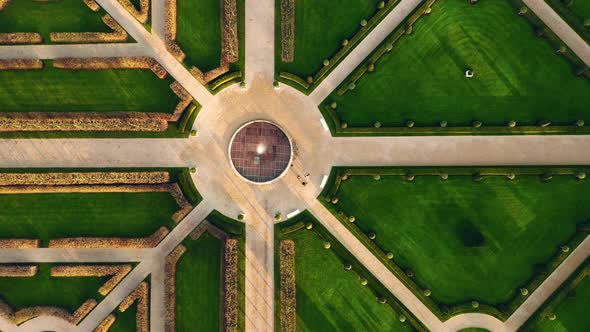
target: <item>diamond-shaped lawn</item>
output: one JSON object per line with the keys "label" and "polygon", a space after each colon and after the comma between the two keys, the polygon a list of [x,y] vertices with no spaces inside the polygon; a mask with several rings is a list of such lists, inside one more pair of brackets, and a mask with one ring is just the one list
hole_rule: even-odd
{"label": "diamond-shaped lawn", "polygon": [[541,182],[538,176],[522,175],[511,181],[502,176],[487,177],[481,182],[474,182],[471,176],[450,176],[446,181],[437,176],[417,176],[414,181],[408,182],[401,176],[381,176],[381,180],[375,181],[372,176],[353,176],[344,182],[337,194],[339,201],[334,209],[356,217],[356,224],[365,232],[375,231],[377,244],[384,250],[393,252],[395,262],[403,268],[412,270],[416,281],[421,287],[430,289],[436,302],[452,305],[475,300],[492,305],[508,302],[534,274],[534,265],[546,263],[575,233],[576,224],[587,221],[590,216],[590,181],[581,181],[572,176],[557,176],[548,182]]}
{"label": "diamond-shaped lawn", "polygon": [[281,240],[293,240],[295,244],[295,256],[297,331],[413,331],[409,321],[402,323],[398,320],[398,315],[389,306],[378,303],[374,293],[368,288],[376,285],[363,286],[359,281],[359,277],[352,271],[346,271],[341,260],[334,252],[340,244],[332,243],[332,248],[328,250],[324,248],[324,239],[320,238],[315,232],[303,229],[280,237]]}
{"label": "diamond-shaped lawn", "polygon": [[[351,38],[360,28],[360,23],[364,18],[368,21],[377,10],[378,0],[335,0],[331,1],[323,0],[319,1],[295,0],[295,46],[294,61],[290,63],[282,62],[280,55],[281,51],[280,47],[281,33],[279,24],[276,29],[277,43],[276,51],[278,55],[277,60],[277,72],[289,72],[304,78],[313,74],[321,68],[324,59],[330,59],[341,47],[342,40]],[[280,1],[277,1],[277,21],[280,21]]]}
{"label": "diamond-shaped lawn", "polygon": [[[520,125],[534,125],[541,121],[550,121],[554,124],[570,124],[590,116],[590,82],[574,74],[570,64],[553,49],[547,41],[537,37],[525,18],[519,17],[509,0],[481,1],[474,5],[465,0],[438,0],[432,8],[432,13],[419,19],[414,25],[414,32],[410,35],[404,35],[394,44],[391,52],[382,56],[377,63],[375,72],[365,74],[357,83],[355,89],[341,96],[334,92],[327,100],[334,100],[338,102],[337,114],[351,126],[370,126],[379,121],[385,126],[403,126],[411,119],[419,126],[438,126],[441,120],[447,121],[449,126],[465,126],[476,120],[483,121],[484,125],[504,125],[510,121],[516,121]],[[473,69],[475,76],[470,79],[465,78],[466,69]]]}

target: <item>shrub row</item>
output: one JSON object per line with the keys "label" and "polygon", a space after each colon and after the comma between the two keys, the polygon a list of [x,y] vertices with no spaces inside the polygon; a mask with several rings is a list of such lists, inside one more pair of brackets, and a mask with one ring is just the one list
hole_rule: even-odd
{"label": "shrub row", "polygon": [[106,43],[123,42],[127,40],[128,36],[127,32],[108,14],[102,17],[102,21],[113,31],[108,33],[96,32],[54,32],[50,33],[50,40],[55,43]]}
{"label": "shrub row", "polygon": [[44,64],[42,60],[36,59],[2,59],[0,62],[0,70],[23,70],[42,69]]}
{"label": "shrub row", "polygon": [[98,12],[101,8],[99,4],[94,0],[83,0],[83,1],[87,6],[89,8],[94,12]]}
{"label": "shrub row", "polygon": [[8,264],[10,265],[0,265],[0,277],[31,277],[36,275],[38,271],[38,267],[39,266],[35,265]]}
{"label": "shrub row", "polygon": [[163,79],[167,77],[168,73],[154,58],[140,56],[138,57],[124,57],[102,58],[58,58],[53,60],[53,64],[54,68],[79,70],[84,69],[96,70],[113,69],[150,69],[158,78]]}
{"label": "shrub row", "polygon": [[119,311],[123,312],[127,310],[133,303],[137,303],[136,312],[136,332],[149,332],[149,287],[148,283],[144,281],[130,294],[119,304]]}
{"label": "shrub row", "polygon": [[101,295],[106,296],[132,269],[132,264],[119,264],[117,265],[59,265],[51,267],[50,275],[53,277],[98,277],[113,276],[107,282],[100,287],[98,291]]}
{"label": "shrub row", "polygon": [[206,87],[214,94],[231,85],[242,82],[244,78],[244,74],[241,70],[239,71],[235,71],[224,74],[210,82]]}
{"label": "shrub row", "polygon": [[7,44],[11,45],[18,44],[39,44],[43,42],[43,39],[41,35],[37,33],[0,33],[0,44]]}
{"label": "shrub row", "polygon": [[238,11],[237,0],[222,0],[223,7],[221,20],[222,26],[222,62],[234,63],[239,60],[239,45],[238,22]]}
{"label": "shrub row", "polygon": [[183,193],[187,200],[194,206],[198,205],[202,201],[202,197],[198,191],[192,180],[189,169],[183,169],[178,176],[178,182]]}
{"label": "shrub row", "polygon": [[165,36],[164,40],[166,48],[180,63],[185,59],[186,55],[178,45],[176,42],[177,26],[177,0],[165,0],[165,10],[166,14],[165,21]]}
{"label": "shrub row", "polygon": [[[310,92],[325,79],[335,67],[362,41],[387,15],[397,4],[399,0],[389,0],[384,3],[383,8],[378,8],[378,11],[356,32],[354,36],[347,40],[342,47],[319,71],[305,80],[301,78],[293,79],[288,78],[296,75],[283,72],[279,72],[279,78],[285,79],[287,83],[291,82],[297,84],[296,88],[306,93]],[[306,82],[306,84],[301,84],[299,83]]]}
{"label": "shrub row", "polygon": [[[335,208],[334,202],[338,202],[337,195],[343,180],[347,179],[353,176],[372,176],[375,180],[379,180],[381,176],[403,176],[409,179],[408,174],[412,175],[410,182],[417,176],[473,176],[477,173],[481,176],[533,175],[552,174],[562,176],[572,176],[589,171],[588,167],[547,167],[541,168],[519,167],[472,168],[458,167],[441,167],[437,168],[427,167],[406,169],[402,168],[360,168],[336,168],[330,176],[329,183],[318,198],[335,217],[348,229],[407,287],[436,315],[443,321],[455,315],[470,312],[482,312],[496,317],[502,320],[506,319],[527,299],[517,289],[513,298],[506,303],[494,306],[472,302],[450,306],[437,303],[430,296],[425,294],[426,288],[419,285],[388,256],[389,251],[384,249],[358,226],[357,222]],[[532,293],[567,257],[570,253],[559,250],[536,275],[524,285],[520,289],[526,289],[528,294]],[[577,233],[563,246],[575,249],[584,238],[590,234],[590,224],[580,224],[577,229]]]}
{"label": "shrub row", "polygon": [[165,324],[164,332],[174,332],[176,323],[175,311],[176,305],[176,269],[177,263],[181,257],[186,251],[186,247],[182,245],[178,245],[165,259],[165,274],[167,277],[165,280],[165,318],[164,316]]}
{"label": "shrub row", "polygon": [[19,310],[15,312],[12,308],[5,304],[0,305],[0,315],[11,321],[16,325],[19,325],[27,321],[40,316],[48,316],[57,318],[73,324],[77,324],[99,303],[94,299],[89,299],[84,302],[72,315],[66,310],[54,307],[38,306],[30,307]]}
{"label": "shrub row", "polygon": [[[129,0],[118,0],[119,3],[138,21],[143,24],[148,23],[149,13],[150,3],[149,5],[149,0],[139,0],[139,5],[140,9],[138,10],[133,3]],[[89,0],[92,1],[94,0]]]}
{"label": "shrub row", "polygon": [[170,176],[169,172],[50,172],[48,173],[0,173],[0,186],[29,185],[65,185],[98,184],[102,185],[121,184],[160,184],[170,182]]}
{"label": "shrub row", "polygon": [[295,258],[295,243],[291,240],[282,240],[280,243],[279,249],[280,295],[280,331],[289,332],[293,332],[297,331],[296,294]]}
{"label": "shrub row", "polygon": [[109,314],[98,326],[93,332],[108,332],[116,320],[116,318],[115,314]]}
{"label": "shrub row", "polygon": [[148,237],[140,238],[119,238],[97,237],[78,237],[53,239],[49,240],[48,248],[153,248],[164,239],[169,232],[168,228],[164,227],[160,227],[158,230]]}
{"label": "shrub row", "polygon": [[5,249],[26,249],[39,248],[41,245],[41,240],[37,239],[0,239],[0,248]]}
{"label": "shrub row", "polygon": [[280,5],[281,27],[281,61],[286,62],[294,62],[295,32],[295,0],[281,0]]}
{"label": "shrub row", "polygon": [[224,331],[231,332],[237,332],[239,329],[239,277],[238,252],[238,247],[239,243],[237,239],[226,239],[224,242],[224,261],[223,267],[224,271],[223,276],[223,298],[224,304],[223,308],[224,322],[223,320]]}

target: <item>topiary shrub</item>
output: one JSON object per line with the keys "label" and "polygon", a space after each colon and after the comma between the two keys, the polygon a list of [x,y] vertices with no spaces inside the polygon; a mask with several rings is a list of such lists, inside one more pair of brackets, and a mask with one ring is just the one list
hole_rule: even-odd
{"label": "topiary shrub", "polygon": [[546,120],[543,120],[538,122],[539,126],[544,127],[549,127],[551,124],[551,122]]}
{"label": "topiary shrub", "polygon": [[350,263],[344,263],[343,266],[344,269],[348,271],[352,270],[353,267],[352,266]]}
{"label": "topiary shrub", "polygon": [[443,174],[440,174],[440,176],[442,180],[447,180],[449,176],[449,175],[445,173],[441,173]]}
{"label": "topiary shrub", "polygon": [[404,180],[410,182],[415,180],[415,176],[411,174],[407,174],[404,176]]}
{"label": "topiary shrub", "polygon": [[406,126],[409,128],[413,128],[415,125],[414,121],[410,120],[406,122]]}
{"label": "topiary shrub", "polygon": [[482,121],[477,120],[472,122],[472,126],[475,128],[479,128],[482,127],[483,124]]}
{"label": "topiary shrub", "polygon": [[367,26],[368,23],[367,20],[363,19],[360,23],[361,27],[363,27]]}
{"label": "topiary shrub", "polygon": [[356,221],[356,217],[352,216],[350,216],[349,215],[348,220],[350,223],[354,223]]}
{"label": "topiary shrub", "polygon": [[380,128],[382,126],[381,122],[375,122],[374,125],[375,128]]}
{"label": "topiary shrub", "polygon": [[429,289],[425,289],[423,293],[425,295],[423,296],[429,297],[431,295],[431,291]]}
{"label": "topiary shrub", "polygon": [[387,302],[386,298],[382,297],[377,297],[377,301],[381,304],[386,304]]}
{"label": "topiary shrub", "polygon": [[479,308],[479,302],[475,301],[472,301],[471,304],[471,306],[475,309]]}
{"label": "topiary shrub", "polygon": [[385,5],[385,2],[384,1],[380,1],[377,5],[378,10],[379,9],[383,9]]}
{"label": "topiary shrub", "polygon": [[528,13],[528,7],[527,7],[524,6],[520,7],[518,11],[518,15],[520,16],[524,15]]}
{"label": "topiary shrub", "polygon": [[314,80],[312,76],[308,76],[306,78],[306,82],[309,84],[311,84],[315,81]]}
{"label": "topiary shrub", "polygon": [[527,296],[529,293],[527,288],[520,288],[520,290],[519,290],[521,295],[523,296]]}
{"label": "topiary shrub", "polygon": [[509,121],[507,125],[512,128],[516,127],[517,125],[516,121]]}
{"label": "topiary shrub", "polygon": [[376,238],[376,233],[372,232],[368,232],[370,233],[367,233],[368,238],[372,240],[375,240]]}
{"label": "topiary shrub", "polygon": [[327,66],[331,63],[330,62],[328,59],[324,59],[323,61],[323,65],[326,66]]}
{"label": "topiary shrub", "polygon": [[343,39],[341,44],[343,47],[348,45],[349,44],[349,40],[347,39]]}
{"label": "topiary shrub", "polygon": [[361,284],[361,285],[366,286],[368,284],[368,280],[366,278],[362,278],[362,276],[359,280]]}
{"label": "topiary shrub", "polygon": [[576,174],[575,177],[579,180],[584,180],[586,178],[586,174],[582,172],[580,172]]}
{"label": "topiary shrub", "polygon": [[313,224],[310,222],[309,221],[306,225],[306,229],[309,230],[313,229]]}
{"label": "topiary shrub", "polygon": [[375,65],[374,63],[370,63],[367,67],[367,71],[370,72],[374,72],[375,70]]}
{"label": "topiary shrub", "polygon": [[353,90],[357,87],[356,86],[354,82],[350,82],[352,83],[349,83],[348,88],[349,90]]}
{"label": "topiary shrub", "polygon": [[394,254],[391,252],[387,252],[386,254],[386,258],[390,260],[392,260],[394,258]]}
{"label": "topiary shrub", "polygon": [[325,249],[330,249],[331,247],[331,243],[327,241],[325,241],[324,240],[323,245]]}
{"label": "topiary shrub", "polygon": [[243,214],[239,214],[237,217],[238,220],[243,221],[245,219],[245,215]]}
{"label": "topiary shrub", "polygon": [[585,121],[583,120],[577,120],[575,123],[576,126],[579,127],[583,127],[585,125]]}
{"label": "topiary shrub", "polygon": [[330,108],[334,109],[333,110],[337,109],[338,104],[334,101],[333,100],[330,104]]}
{"label": "topiary shrub", "polygon": [[373,178],[375,181],[379,181],[381,178],[381,176],[377,174],[378,175],[374,175]]}
{"label": "topiary shrub", "polygon": [[345,175],[341,176],[341,180],[344,181],[348,180],[349,179],[349,175],[347,174],[343,174]]}
{"label": "topiary shrub", "polygon": [[402,314],[400,314],[398,318],[399,321],[403,323],[404,322],[407,320],[406,316]]}
{"label": "topiary shrub", "polygon": [[190,135],[193,136],[197,136],[198,133],[197,130],[191,130]]}
{"label": "topiary shrub", "polygon": [[516,177],[516,175],[512,173],[510,173],[506,175],[506,178],[509,180],[514,180]]}
{"label": "topiary shrub", "polygon": [[197,169],[193,167],[194,168],[190,168],[190,172],[192,173],[196,173],[197,171]]}
{"label": "topiary shrub", "polygon": [[346,122],[342,122],[341,124],[341,128],[344,129],[348,128],[348,123]]}
{"label": "topiary shrub", "polygon": [[443,128],[447,127],[448,124],[446,120],[445,122],[444,120],[439,123],[439,124],[441,128]]}
{"label": "topiary shrub", "polygon": [[274,217],[275,221],[281,221],[282,219],[282,215],[280,213],[276,213]]}

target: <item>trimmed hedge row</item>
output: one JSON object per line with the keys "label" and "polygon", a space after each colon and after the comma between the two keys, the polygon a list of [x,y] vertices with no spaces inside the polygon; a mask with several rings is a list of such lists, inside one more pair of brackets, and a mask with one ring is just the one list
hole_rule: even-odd
{"label": "trimmed hedge row", "polygon": [[[296,231],[312,231],[322,240],[330,244],[329,248],[339,259],[343,265],[350,265],[350,271],[356,274],[360,278],[364,278],[367,282],[365,287],[368,287],[379,301],[385,300],[386,304],[390,306],[399,319],[407,321],[416,331],[428,331],[419,320],[415,318],[411,312],[388,291],[388,289],[384,286],[326,229],[307,211],[283,223],[276,225],[275,230],[275,242],[284,239],[285,236]],[[278,255],[275,254],[275,258],[278,262]],[[277,330],[282,330],[279,325]]]}
{"label": "trimmed hedge row", "polygon": [[[413,136],[436,135],[497,135],[572,134],[580,135],[585,134],[590,134],[590,128],[584,127],[584,121],[573,122],[570,126],[564,125],[552,126],[550,121],[541,121],[535,126],[517,126],[516,122],[508,123],[504,126],[487,126],[477,119],[467,126],[448,127],[445,121],[441,121],[441,126],[416,127],[414,121],[409,121],[406,127],[382,127],[378,121],[373,127],[350,127],[340,119],[336,111],[337,104],[327,100],[320,109],[330,128],[333,135],[340,136]],[[394,44],[405,35],[411,34],[413,30],[413,25],[420,17],[430,14],[432,6],[437,0],[428,0],[418,7],[404,22],[388,36],[376,50],[356,69],[348,77],[336,90],[337,95],[343,95],[348,91],[368,72],[374,72],[376,63],[386,54],[390,52]],[[551,31],[532,11],[528,10],[521,0],[510,0],[519,16],[525,17],[534,30],[537,36],[545,38],[558,52],[562,56],[571,64],[574,74],[590,79],[590,69],[578,56],[566,47],[556,34]]]}
{"label": "trimmed hedge row", "polygon": [[244,74],[243,71],[236,71],[230,72],[225,74],[210,82],[206,87],[214,94],[216,94],[220,91],[229,86],[233,84],[242,82],[244,78]]}
{"label": "trimmed hedge row", "polygon": [[[330,175],[328,184],[318,198],[327,209],[352,233],[407,287],[438,317],[443,321],[461,313],[474,312],[486,313],[505,321],[524,301],[526,297],[516,290],[513,298],[509,302],[495,306],[473,302],[450,306],[443,305],[436,302],[429,296],[425,295],[426,288],[419,285],[401,268],[386,255],[388,251],[384,250],[343,213],[338,211],[332,203],[332,199],[337,196],[344,177],[357,176],[371,176],[377,180],[382,176],[403,176],[408,181],[413,181],[416,176],[471,176],[476,181],[481,181],[490,176],[499,176],[538,175],[541,181],[546,181],[553,176],[584,176],[590,171],[590,167],[574,167],[565,166],[561,167],[434,167],[390,168],[378,167],[368,168],[364,167],[352,168],[334,168]],[[572,250],[565,252],[560,250],[541,268],[537,271],[537,275],[532,278],[522,287],[530,294],[565,260]],[[576,248],[590,233],[590,223],[578,225],[577,232],[565,245],[570,248]]]}
{"label": "trimmed hedge row", "polygon": [[365,25],[360,28],[353,37],[349,39],[347,44],[342,47],[320,70],[313,75],[309,81],[290,73],[284,72],[280,72],[278,76],[278,80],[295,88],[307,94],[312,92],[338,65],[346,57],[393,9],[400,0],[386,0],[382,9],[378,7],[378,11],[368,20],[367,20]]}
{"label": "trimmed hedge row", "polygon": [[541,323],[551,315],[559,304],[565,299],[566,299],[571,292],[575,290],[579,283],[590,276],[590,260],[586,259],[584,263],[569,277],[567,281],[563,283],[539,309],[529,319],[521,328],[522,331],[533,331],[535,326]]}
{"label": "trimmed hedge row", "polygon": [[184,168],[178,176],[178,183],[183,193],[188,200],[193,206],[197,206],[202,200],[202,197],[198,191],[192,180],[189,169]]}
{"label": "trimmed hedge row", "polygon": [[193,124],[201,109],[201,105],[194,101],[182,115],[180,119],[179,119],[177,123],[178,131],[184,134],[188,137],[192,128]]}

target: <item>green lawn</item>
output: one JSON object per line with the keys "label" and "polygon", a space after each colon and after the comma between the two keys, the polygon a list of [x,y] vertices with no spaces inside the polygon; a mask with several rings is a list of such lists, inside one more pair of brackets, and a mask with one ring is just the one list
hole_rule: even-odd
{"label": "green lawn", "polygon": [[194,241],[189,239],[183,243],[187,247],[187,251],[181,258],[177,265],[176,282],[176,325],[178,331],[190,331],[194,330],[211,331],[220,331],[220,319],[221,289],[222,285],[221,274],[222,244],[220,240],[206,233]]}
{"label": "green lawn", "polygon": [[590,19],[590,1],[586,0],[574,0],[572,6],[570,7],[572,11],[573,12],[580,17],[584,18],[585,19]]}
{"label": "green lawn", "polygon": [[173,113],[179,99],[169,87],[171,80],[161,80],[149,70],[126,69],[110,70],[82,70],[78,71],[58,69],[46,63],[45,69],[39,70],[13,71],[0,71],[0,84],[3,88],[0,92],[0,111],[5,112],[154,112]]}
{"label": "green lawn", "polygon": [[586,277],[575,289],[575,296],[563,300],[555,309],[556,320],[552,321],[545,319],[539,324],[535,326],[534,331],[537,332],[565,332],[590,331],[590,319],[587,315],[588,308],[590,308],[590,278]]}
{"label": "green lawn", "polygon": [[285,236],[280,239],[291,239],[295,241],[296,260],[295,258],[296,271],[297,331],[413,331],[409,323],[400,323],[397,316],[389,306],[380,304],[376,301],[375,296],[367,287],[362,286],[354,273],[344,270],[341,262],[333,252],[324,249],[322,240],[315,233],[302,230]]}
{"label": "green lawn", "polygon": [[99,300],[102,296],[98,293],[98,289],[110,278],[108,277],[101,278],[97,277],[50,277],[51,264],[41,264],[38,273],[33,277],[0,277],[0,297],[15,310],[18,310],[32,306],[54,306],[74,312],[85,300],[92,298]]}
{"label": "green lawn", "polygon": [[177,4],[177,42],[186,55],[185,63],[191,66],[195,66],[203,71],[207,71],[219,67],[221,54],[221,4],[219,0],[179,0]]}
{"label": "green lawn", "polygon": [[124,312],[120,312],[117,310],[116,314],[117,318],[111,327],[107,332],[132,332],[136,331],[136,322],[137,304],[134,304]]}
{"label": "green lawn", "polygon": [[[470,125],[473,120],[483,121],[484,125],[504,125],[512,119],[522,125],[534,125],[543,120],[548,120],[555,124],[569,124],[590,116],[590,82],[574,75],[567,61],[556,54],[547,41],[535,37],[532,29],[524,18],[518,17],[509,0],[481,1],[474,6],[463,0],[439,0],[434,4],[431,15],[418,19],[412,35],[404,36],[395,44],[390,54],[385,54],[377,64],[375,73],[368,73],[358,81],[354,90],[340,97],[334,92],[328,99],[338,102],[337,114],[351,126],[371,126],[378,121],[385,126],[404,126],[408,120],[413,120],[417,126],[436,126],[444,119],[450,126]],[[467,68],[474,70],[475,77],[467,80],[463,75]]]}
{"label": "green lawn", "polygon": [[45,241],[52,238],[85,236],[96,237],[142,237],[150,235],[162,226],[172,226],[171,216],[178,208],[177,204],[169,193],[154,192],[152,193],[67,193],[37,194],[10,194],[0,195],[0,229],[3,238],[39,238]]}
{"label": "green lawn", "polygon": [[[342,39],[350,39],[360,28],[360,22],[364,19],[369,20],[376,11],[378,0],[335,0],[331,1],[325,0],[316,1],[306,0],[296,0],[295,9],[296,14],[295,21],[295,57],[292,63],[281,63],[280,41],[281,37],[280,25],[276,27],[277,49],[277,71],[284,71],[292,73],[304,78],[317,72],[322,67],[323,59],[330,59],[341,47]],[[276,19],[280,22],[280,11],[277,10]],[[280,8],[280,1],[277,0],[277,8]]]}
{"label": "green lawn", "polygon": [[45,1],[23,0],[13,0],[5,9],[0,11],[0,33],[11,32],[36,32],[41,34],[47,43],[49,40],[49,34],[52,32],[107,32],[111,31],[101,20],[103,14],[94,12],[84,4],[83,0],[53,0]]}
{"label": "green lawn", "polygon": [[377,244],[385,251],[392,251],[395,256],[394,261],[404,269],[412,269],[417,284],[431,290],[433,300],[448,305],[463,303],[473,300],[492,305],[505,303],[515,295],[518,288],[524,285],[534,274],[534,265],[546,263],[574,234],[576,223],[586,222],[590,216],[590,206],[587,201],[590,194],[590,181],[577,181],[573,176],[556,176],[550,182],[542,183],[537,176],[523,176],[511,181],[499,176],[486,178],[481,182],[475,183],[469,176],[452,176],[446,181],[437,176],[419,176],[412,182],[407,182],[400,176],[382,176],[380,181],[376,181],[370,176],[354,176],[343,183],[337,195],[339,200],[334,209],[356,217],[356,223],[364,232],[375,231]]}

